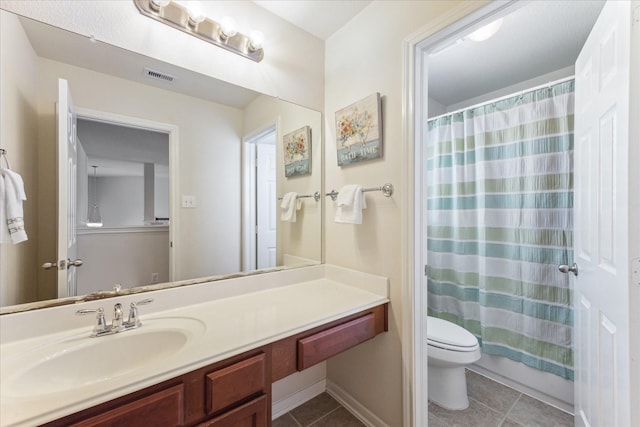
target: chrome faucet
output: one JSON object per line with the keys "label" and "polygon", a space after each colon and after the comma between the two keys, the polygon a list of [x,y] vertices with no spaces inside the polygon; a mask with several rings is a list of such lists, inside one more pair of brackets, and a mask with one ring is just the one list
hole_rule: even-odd
{"label": "chrome faucet", "polygon": [[123,327],[123,315],[122,306],[119,302],[114,305],[114,309],[111,328],[114,330],[117,329],[122,329]]}
{"label": "chrome faucet", "polygon": [[153,299],[146,299],[138,302],[131,302],[130,306],[130,310],[127,321],[123,321],[123,315],[122,304],[118,303],[114,304],[114,312],[112,322],[110,326],[107,325],[104,313],[104,309],[102,307],[95,309],[83,309],[75,311],[77,315],[84,315],[92,313],[96,313],[96,322],[92,332],[91,337],[97,337],[114,334],[120,332],[138,328],[142,325],[138,315],[137,305],[145,305],[153,302]]}

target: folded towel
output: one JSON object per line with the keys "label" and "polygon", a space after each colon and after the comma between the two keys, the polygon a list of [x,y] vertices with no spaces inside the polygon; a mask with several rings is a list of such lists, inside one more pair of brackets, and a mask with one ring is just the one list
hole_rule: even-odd
{"label": "folded towel", "polygon": [[347,185],[340,189],[337,199],[337,206],[335,218],[335,221],[339,223],[358,224],[362,224],[362,210],[366,208],[366,203],[362,186],[356,185]]}
{"label": "folded towel", "polygon": [[296,211],[300,209],[302,205],[302,200],[298,198],[298,194],[295,192],[289,192],[284,195],[280,206],[281,208],[281,221],[296,222]]}
{"label": "folded towel", "polygon": [[27,240],[27,235],[24,228],[23,209],[22,203],[26,198],[22,177],[17,173],[5,168],[0,168],[0,203],[0,243],[4,243],[11,242],[16,244]]}

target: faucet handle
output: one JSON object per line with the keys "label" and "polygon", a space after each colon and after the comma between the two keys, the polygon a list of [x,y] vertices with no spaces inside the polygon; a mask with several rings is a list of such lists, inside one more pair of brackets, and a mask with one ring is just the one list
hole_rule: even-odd
{"label": "faucet handle", "polygon": [[149,304],[154,301],[151,297],[150,299],[146,299],[138,302],[130,302],[130,309],[127,324],[130,327],[138,327],[142,325],[142,323],[139,319],[137,305],[144,305]]}
{"label": "faucet handle", "polygon": [[97,313],[96,318],[96,322],[93,329],[93,336],[97,336],[98,334],[103,333],[109,329],[106,324],[106,320],[104,314],[104,309],[101,307],[96,309],[81,309],[76,311],[76,315],[85,315],[93,313]]}

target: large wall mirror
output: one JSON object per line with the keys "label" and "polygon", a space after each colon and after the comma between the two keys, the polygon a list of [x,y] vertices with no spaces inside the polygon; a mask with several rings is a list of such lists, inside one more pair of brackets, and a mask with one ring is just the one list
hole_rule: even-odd
{"label": "large wall mirror", "polygon": [[[0,313],[73,302],[91,293],[91,298],[113,295],[116,283],[124,293],[203,282],[231,275],[321,263],[322,198],[302,197],[294,222],[281,220],[281,199],[289,191],[306,197],[322,191],[322,152],[321,113],[313,110],[208,77],[30,19],[0,9],[2,98],[0,147],[4,149],[12,170],[22,175],[27,196],[23,205],[27,242],[0,244]],[[284,148],[291,135],[302,130],[309,137],[310,168],[302,174],[285,177],[285,156],[294,161]],[[99,209],[101,228],[88,218],[94,205]],[[66,260],[82,260],[82,266],[58,265]],[[65,157],[59,158],[59,150],[65,149]],[[44,270],[44,263],[57,264]],[[0,158],[0,167],[8,166]]]}

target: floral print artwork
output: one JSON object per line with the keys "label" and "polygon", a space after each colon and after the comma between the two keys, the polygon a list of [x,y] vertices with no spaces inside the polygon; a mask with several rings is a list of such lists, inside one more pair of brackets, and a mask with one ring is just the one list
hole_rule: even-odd
{"label": "floral print artwork", "polygon": [[283,141],[284,155],[285,177],[289,177],[306,174],[310,174],[310,126],[305,126],[291,133],[284,135]]}
{"label": "floral print artwork", "polygon": [[380,95],[376,93],[356,103],[341,110],[336,113],[336,133],[338,165],[340,166],[380,157],[382,152],[381,137],[381,126]]}

